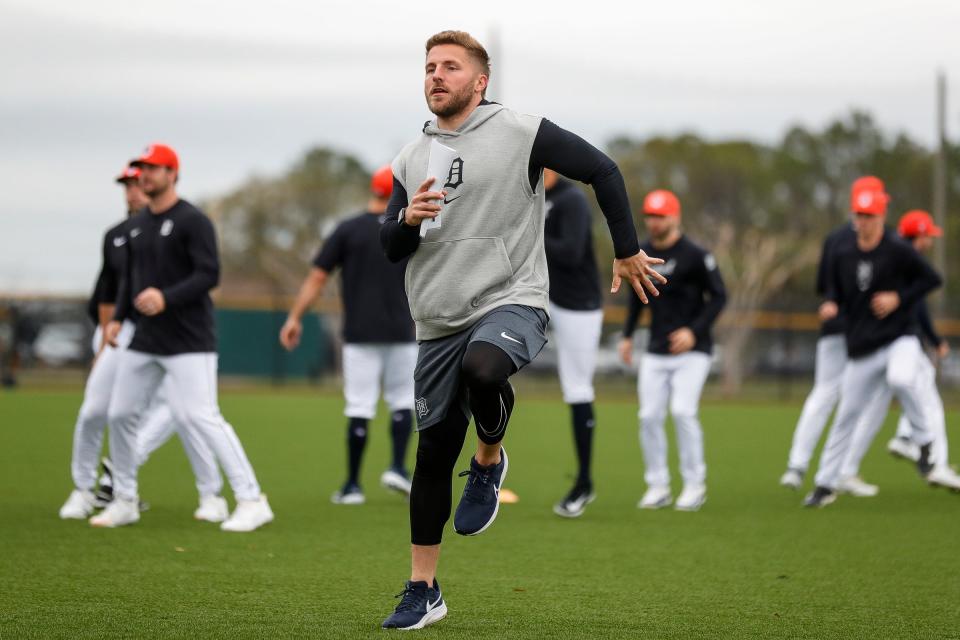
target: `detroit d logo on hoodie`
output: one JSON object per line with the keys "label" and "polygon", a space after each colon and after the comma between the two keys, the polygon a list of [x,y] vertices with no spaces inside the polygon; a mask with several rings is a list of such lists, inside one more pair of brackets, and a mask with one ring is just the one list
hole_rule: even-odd
{"label": "detroit d logo on hoodie", "polygon": [[479,105],[456,131],[440,130],[434,120],[426,125],[420,138],[406,146],[392,163],[393,174],[411,195],[426,178],[431,140],[435,139],[458,152],[446,177],[442,227],[428,231],[406,268],[405,286],[419,340],[435,339],[466,329],[495,307],[517,304],[546,309],[548,297],[548,279],[543,240],[545,209],[542,178],[535,192],[530,189],[528,170],[531,151],[542,117],[519,114],[493,102]]}

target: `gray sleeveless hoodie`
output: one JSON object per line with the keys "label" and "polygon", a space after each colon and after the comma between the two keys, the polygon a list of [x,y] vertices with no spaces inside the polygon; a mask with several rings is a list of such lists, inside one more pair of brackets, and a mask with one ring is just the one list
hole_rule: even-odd
{"label": "gray sleeveless hoodie", "polygon": [[425,179],[432,138],[459,152],[446,176],[438,176],[432,190],[447,189],[441,228],[428,230],[406,267],[405,286],[419,340],[432,340],[464,330],[495,308],[514,303],[547,310],[549,284],[543,236],[545,213],[542,176],[534,193],[531,189],[528,168],[533,143],[542,117],[519,114],[498,104],[480,104],[455,132],[438,129],[435,120],[426,125],[420,138],[405,147],[393,162],[393,173],[411,197]]}

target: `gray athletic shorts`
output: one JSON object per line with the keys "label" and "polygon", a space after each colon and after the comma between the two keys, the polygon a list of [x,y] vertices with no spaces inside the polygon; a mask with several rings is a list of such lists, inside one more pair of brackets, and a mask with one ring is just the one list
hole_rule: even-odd
{"label": "gray athletic shorts", "polygon": [[488,342],[502,349],[511,359],[518,370],[530,363],[547,343],[545,331],[549,316],[544,310],[520,305],[508,305],[492,310],[468,329],[449,336],[420,342],[414,378],[418,432],[444,419],[451,407],[457,408],[469,419],[471,415],[465,386],[461,382],[461,364],[469,343],[477,341]]}

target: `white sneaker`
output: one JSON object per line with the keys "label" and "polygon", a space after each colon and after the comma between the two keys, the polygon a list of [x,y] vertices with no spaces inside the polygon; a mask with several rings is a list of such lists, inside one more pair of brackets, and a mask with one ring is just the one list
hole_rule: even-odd
{"label": "white sneaker", "polygon": [[96,499],[92,491],[75,489],[71,493],[59,512],[60,519],[87,519],[93,512],[96,506]]}
{"label": "white sneaker", "polygon": [[675,510],[684,511],[697,511],[706,502],[706,486],[703,484],[691,484],[685,485],[674,506]]}
{"label": "white sneaker", "polygon": [[638,503],[638,508],[645,509],[658,509],[669,506],[672,502],[672,498],[669,486],[655,485],[651,485]]}
{"label": "white sneaker", "polygon": [[137,499],[131,500],[116,496],[104,510],[99,514],[90,518],[90,525],[94,527],[111,528],[137,523],[140,519],[139,501]]}
{"label": "white sneaker", "polygon": [[789,467],[781,477],[779,483],[782,486],[792,489],[797,490],[801,488],[803,483],[803,472]]}
{"label": "white sneaker", "polygon": [[386,488],[409,496],[411,489],[411,481],[400,473],[393,469],[389,469],[384,471],[380,478],[381,485]]}
{"label": "white sneaker", "polygon": [[197,520],[217,523],[222,522],[228,518],[229,512],[227,501],[222,496],[216,495],[200,496],[199,506],[194,512],[193,517]]}
{"label": "white sneaker", "polygon": [[274,515],[268,503],[266,495],[262,494],[257,500],[238,500],[237,507],[227,520],[221,524],[220,530],[234,532],[247,532],[252,531],[274,520]]}
{"label": "white sneaker", "polygon": [[932,485],[939,486],[955,491],[960,491],[960,475],[950,467],[945,465],[936,465],[925,478],[928,483]]}
{"label": "white sneaker", "polygon": [[873,497],[877,495],[879,491],[878,485],[867,483],[858,476],[850,476],[840,480],[836,488],[837,493],[847,494],[856,497]]}
{"label": "white sneaker", "polygon": [[895,456],[914,462],[918,462],[920,455],[920,450],[919,446],[910,440],[905,438],[895,437],[890,440],[887,444],[887,448],[888,452]]}

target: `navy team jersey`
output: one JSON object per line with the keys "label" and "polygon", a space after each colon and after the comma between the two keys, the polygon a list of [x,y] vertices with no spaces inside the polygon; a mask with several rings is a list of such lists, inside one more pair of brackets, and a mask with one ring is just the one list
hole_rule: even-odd
{"label": "navy team jersey", "polygon": [[545,192],[546,217],[544,231],[544,238],[549,278],[549,298],[551,302],[564,309],[580,311],[600,310],[602,303],[598,269],[594,253],[591,228],[591,213],[585,195],[569,181],[559,179],[553,188]]}
{"label": "navy team jersey", "polygon": [[[657,284],[660,296],[648,296],[651,315],[650,338],[647,351],[654,354],[669,355],[669,334],[680,328],[687,327],[693,331],[697,342],[692,350],[710,354],[713,346],[711,330],[713,324],[726,303],[726,292],[714,256],[682,235],[674,245],[666,249],[655,249],[649,241],[641,247],[649,256],[664,259],[664,264],[653,267],[668,279],[667,285]],[[628,314],[624,332],[625,337],[631,337],[640,314],[644,306],[629,283],[625,282],[631,293]]]}
{"label": "navy team jersey", "polygon": [[341,293],[344,310],[343,338],[346,343],[405,343],[415,341],[415,330],[404,287],[406,260],[392,264],[384,254],[379,238],[380,216],[365,212],[349,218],[338,225],[314,259],[313,265],[331,274],[339,267],[341,271]]}

